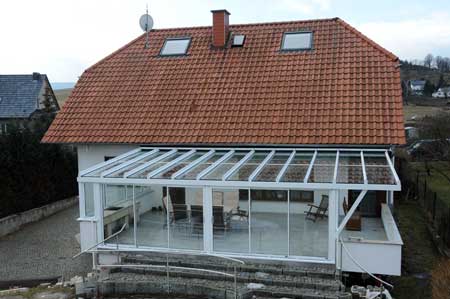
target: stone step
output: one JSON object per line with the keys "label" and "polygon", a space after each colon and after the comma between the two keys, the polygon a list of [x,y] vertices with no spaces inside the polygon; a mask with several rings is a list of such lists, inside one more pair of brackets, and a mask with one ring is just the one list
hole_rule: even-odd
{"label": "stone step", "polygon": [[[260,283],[269,286],[277,286],[296,287],[312,289],[337,291],[344,289],[343,284],[338,280],[326,278],[277,274],[271,274],[263,272],[252,272],[238,271],[236,277],[238,283]],[[234,276],[225,276],[224,274],[205,271],[200,271],[192,269],[187,269],[171,268],[169,274],[173,277],[194,278],[218,281],[234,281]],[[131,268],[116,268],[113,272],[119,272],[158,276],[166,276],[167,272],[164,268],[159,269],[155,268]],[[234,273],[226,271],[228,272],[224,272],[230,275],[234,275]]]}
{"label": "stone step", "polygon": [[[117,295],[138,294],[166,294],[169,288],[171,294],[205,296],[209,298],[226,299],[235,298],[234,289],[234,282],[227,280],[211,280],[211,279],[174,276],[167,277],[160,275],[117,272],[115,273],[110,273],[107,278],[102,279],[97,283],[100,294],[107,296],[111,294]],[[314,298],[343,299],[351,298],[351,294],[338,290],[328,290],[314,289],[297,286],[263,285],[237,282],[237,298],[242,299],[249,299],[254,296],[268,298]]]}
{"label": "stone step", "polygon": [[[192,268],[198,268],[221,271],[230,272],[234,271],[235,265],[238,272],[246,272],[251,273],[262,272],[270,274],[283,275],[302,276],[334,279],[336,278],[334,265],[325,264],[309,263],[281,262],[254,260],[245,260],[245,265],[235,262],[212,256],[184,256],[169,255],[169,264],[173,266]],[[166,265],[167,257],[163,254],[152,254],[141,255],[122,255],[122,264],[141,264]]]}

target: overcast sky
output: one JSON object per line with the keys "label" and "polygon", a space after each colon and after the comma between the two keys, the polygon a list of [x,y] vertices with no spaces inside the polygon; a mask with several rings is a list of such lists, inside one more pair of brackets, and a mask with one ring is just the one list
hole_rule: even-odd
{"label": "overcast sky", "polygon": [[136,37],[142,33],[138,23],[139,17],[144,13],[147,2],[155,24],[154,28],[181,27],[211,24],[211,9],[226,9],[231,13],[230,24],[340,17],[398,56],[402,59],[421,59],[428,53],[450,57],[450,0],[421,1],[417,0],[380,0],[372,1],[350,0],[268,0],[264,1],[248,0],[72,0],[0,0],[0,74],[29,73],[36,71],[47,74],[52,82],[74,82],[86,68]]}

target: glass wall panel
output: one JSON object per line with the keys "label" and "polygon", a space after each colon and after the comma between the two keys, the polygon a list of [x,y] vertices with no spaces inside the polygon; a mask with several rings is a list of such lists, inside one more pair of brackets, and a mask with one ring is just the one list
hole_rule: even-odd
{"label": "glass wall panel", "polygon": [[169,213],[169,227],[170,231],[169,238],[169,248],[179,249],[203,250],[203,188],[179,188],[169,187],[169,198],[167,204],[167,209]]}
{"label": "glass wall panel", "polygon": [[84,183],[84,195],[85,205],[85,209],[84,214],[85,212],[85,217],[92,217],[95,215],[93,187],[95,185],[92,183]]}
{"label": "glass wall panel", "polygon": [[328,253],[328,218],[320,215],[328,214],[328,192],[312,191],[290,190],[289,225],[289,248],[291,256],[300,256],[327,257]]}
{"label": "glass wall panel", "polygon": [[259,254],[267,254],[288,256],[288,238],[287,233],[288,217],[288,211],[287,192],[278,190],[251,190],[250,226],[251,228],[251,252]]}
{"label": "glass wall panel", "polygon": [[213,245],[214,251],[221,252],[244,253],[249,253],[249,212],[248,191],[246,190],[230,189],[213,189]]}
{"label": "glass wall panel", "polygon": [[134,245],[134,220],[133,203],[132,186],[118,185],[103,185],[103,214],[104,240],[120,230],[125,223],[126,225],[125,230],[116,237],[113,238],[107,241],[107,243],[132,244]]}
{"label": "glass wall panel", "polygon": [[137,246],[160,247],[167,248],[168,242],[168,235],[167,216],[163,201],[163,187],[159,185],[154,185],[150,186],[135,186],[135,198],[136,216],[136,232]]}

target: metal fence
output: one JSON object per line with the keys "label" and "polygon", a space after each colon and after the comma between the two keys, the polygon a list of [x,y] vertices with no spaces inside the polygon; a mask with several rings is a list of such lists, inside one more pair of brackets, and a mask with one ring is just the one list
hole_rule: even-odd
{"label": "metal fence", "polygon": [[440,249],[445,251],[450,250],[450,204],[444,199],[440,198],[439,194],[429,187],[429,176],[426,171],[419,171],[411,166],[409,162],[405,160],[399,160],[397,166],[402,184],[402,195],[409,200],[414,200],[418,202],[424,210],[429,227],[437,244]]}

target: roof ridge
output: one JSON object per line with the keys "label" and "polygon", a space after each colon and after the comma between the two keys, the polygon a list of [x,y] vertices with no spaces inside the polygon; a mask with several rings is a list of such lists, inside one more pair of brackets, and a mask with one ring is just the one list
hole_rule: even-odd
{"label": "roof ridge", "polygon": [[336,16],[335,20],[349,30],[356,34],[360,37],[370,45],[381,52],[394,61],[399,60],[399,58],[394,54],[383,47],[371,39],[343,20],[337,17]]}

